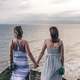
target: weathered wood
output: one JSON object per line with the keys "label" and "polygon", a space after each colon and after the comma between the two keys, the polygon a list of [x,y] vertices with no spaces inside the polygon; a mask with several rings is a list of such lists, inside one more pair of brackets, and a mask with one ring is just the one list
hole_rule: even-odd
{"label": "weathered wood", "polygon": [[[31,70],[29,76],[27,76],[26,80],[40,80],[40,77],[41,73],[40,72]],[[0,75],[0,80],[9,80],[11,75],[11,70],[10,72],[9,68],[6,68]]]}
{"label": "weathered wood", "polygon": [[0,80],[9,80],[10,77],[10,73],[9,68],[6,68],[0,75]]}
{"label": "weathered wood", "polygon": [[[32,70],[31,70],[29,74],[29,76],[27,76],[26,80],[40,80],[41,72],[36,71]],[[0,80],[10,80],[11,72],[9,69],[10,68],[6,68],[0,75]],[[62,80],[67,80],[63,78]],[[79,79],[78,78],[78,80],[79,80]]]}
{"label": "weathered wood", "polygon": [[41,72],[31,70],[30,72],[29,79],[32,80],[40,80]]}

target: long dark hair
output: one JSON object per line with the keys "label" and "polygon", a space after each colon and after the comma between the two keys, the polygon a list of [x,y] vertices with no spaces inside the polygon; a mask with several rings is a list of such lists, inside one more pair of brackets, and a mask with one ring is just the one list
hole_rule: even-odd
{"label": "long dark hair", "polygon": [[21,26],[16,26],[14,29],[14,33],[16,33],[17,37],[18,38],[22,38],[23,34],[23,31]]}
{"label": "long dark hair", "polygon": [[50,26],[50,30],[49,28],[51,37],[53,44],[55,42],[59,42],[59,32],[57,28],[58,27],[53,26],[51,28]]}

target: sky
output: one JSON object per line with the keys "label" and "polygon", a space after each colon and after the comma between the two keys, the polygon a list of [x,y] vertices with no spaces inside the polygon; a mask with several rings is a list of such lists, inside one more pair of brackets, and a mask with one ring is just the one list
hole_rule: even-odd
{"label": "sky", "polygon": [[17,23],[21,22],[19,23],[23,22],[22,23],[27,21],[40,20],[49,20],[47,19],[54,20],[74,20],[72,19],[77,20],[79,21],[80,19],[80,0],[0,0],[0,23]]}

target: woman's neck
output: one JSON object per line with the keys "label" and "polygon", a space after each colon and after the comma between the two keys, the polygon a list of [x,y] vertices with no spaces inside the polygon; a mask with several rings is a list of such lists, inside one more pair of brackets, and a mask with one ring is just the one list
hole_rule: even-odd
{"label": "woman's neck", "polygon": [[21,41],[23,39],[21,38],[16,38],[16,41]]}

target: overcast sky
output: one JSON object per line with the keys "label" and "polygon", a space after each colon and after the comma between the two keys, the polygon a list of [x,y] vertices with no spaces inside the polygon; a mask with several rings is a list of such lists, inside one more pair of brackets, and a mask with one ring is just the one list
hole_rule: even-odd
{"label": "overcast sky", "polygon": [[80,0],[0,0],[0,23],[8,23],[12,22],[12,23],[16,22],[21,21],[21,20],[26,21],[30,19],[35,19],[39,17],[41,17],[40,19],[44,18],[47,19],[47,15],[49,17],[53,16],[51,17],[56,17],[60,19],[64,18],[68,17],[66,18],[72,18],[72,20],[75,16],[76,19],[79,19],[80,13]]}

